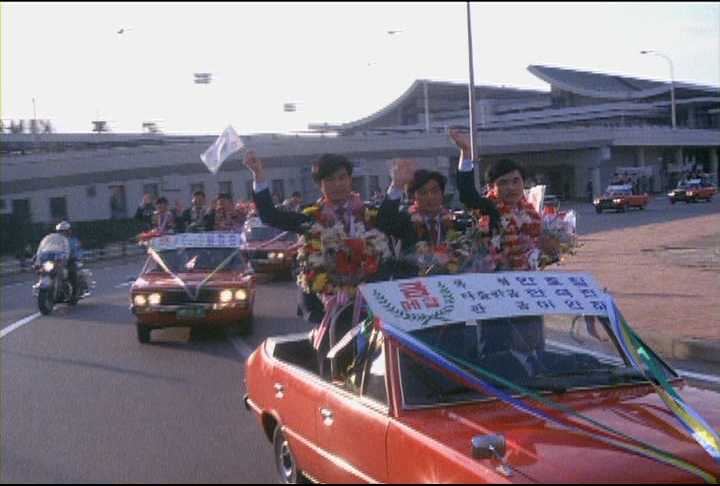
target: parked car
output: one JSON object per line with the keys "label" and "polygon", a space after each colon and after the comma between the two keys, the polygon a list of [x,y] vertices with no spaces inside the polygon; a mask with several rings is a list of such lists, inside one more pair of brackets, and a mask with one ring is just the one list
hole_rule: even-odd
{"label": "parked car", "polygon": [[[464,274],[407,279],[361,285],[355,300],[336,312],[325,329],[268,338],[247,358],[245,405],[254,415],[272,446],[281,482],[379,483],[663,483],[716,482],[720,477],[718,442],[720,393],[691,386],[630,329],[612,299],[588,273],[543,271]],[[514,355],[534,348],[536,357],[523,364]]]}
{"label": "parked car", "polygon": [[651,196],[647,193],[641,194],[633,194],[632,184],[619,184],[615,185],[609,185],[603,195],[594,199],[593,204],[598,215],[605,210],[614,210],[619,212],[623,212],[631,208],[644,209],[651,200]]}
{"label": "parked car", "polygon": [[677,187],[668,193],[669,200],[673,204],[678,201],[685,201],[686,203],[695,202],[702,200],[710,201],[716,192],[717,188],[709,182],[702,179],[690,179],[688,180],[682,180],[679,182]]}
{"label": "parked car", "polygon": [[254,270],[258,273],[269,273],[277,275],[291,275],[294,267],[295,259],[298,249],[298,236],[294,233],[280,230],[262,223],[259,218],[250,218],[244,225],[243,230],[247,243],[248,255]]}
{"label": "parked car", "polygon": [[244,239],[242,233],[202,232],[158,236],[147,241],[148,257],[138,277],[130,288],[130,308],[136,319],[137,337],[141,343],[149,343],[152,330],[168,327],[190,327],[201,328],[236,325],[241,334],[252,333],[252,320],[256,289],[255,277],[244,252]]}

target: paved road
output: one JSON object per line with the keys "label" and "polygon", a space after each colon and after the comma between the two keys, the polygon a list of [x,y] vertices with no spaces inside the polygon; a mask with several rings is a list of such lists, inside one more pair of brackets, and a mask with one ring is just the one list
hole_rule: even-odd
{"label": "paved road", "polygon": [[[666,198],[658,197],[645,211],[621,214],[610,213],[592,214],[591,207],[581,208],[578,220],[580,246],[574,255],[565,259],[558,268],[589,271],[601,285],[605,285],[615,298],[621,311],[633,328],[657,350],[668,357],[700,359],[720,363],[720,232],[720,197],[709,203],[670,205]],[[616,229],[587,230],[594,225],[606,225],[609,221]],[[624,219],[631,224],[620,224],[620,219]]]}

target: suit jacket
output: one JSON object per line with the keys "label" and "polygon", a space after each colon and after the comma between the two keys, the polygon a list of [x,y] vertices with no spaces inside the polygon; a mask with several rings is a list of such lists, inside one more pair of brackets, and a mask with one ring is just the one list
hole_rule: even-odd
{"label": "suit jacket", "polygon": [[299,233],[303,232],[303,225],[307,224],[312,222],[312,217],[299,212],[285,211],[276,208],[272,200],[269,187],[259,192],[253,192],[253,200],[261,220],[264,224],[288,231]]}
{"label": "suit jacket", "polygon": [[[383,199],[378,211],[377,222],[377,228],[396,240],[400,241],[403,250],[411,249],[415,244],[422,240],[429,242],[429,235],[423,235],[424,239],[419,235],[411,220],[410,214],[406,211],[400,211],[399,208],[401,200],[387,197]],[[446,230],[441,224],[441,239],[444,239]]]}
{"label": "suit jacket", "polygon": [[201,218],[202,222],[199,223],[201,228],[190,226],[192,222],[192,214],[193,206],[185,209],[181,214],[176,223],[176,227],[178,232],[193,231],[202,231],[200,230],[210,231],[214,231],[214,211],[211,210],[206,212]]}
{"label": "suit jacket", "polygon": [[499,229],[500,219],[500,215],[493,202],[486,197],[481,196],[476,187],[474,179],[474,171],[457,171],[457,183],[460,200],[468,209],[478,209],[484,214],[490,215],[491,221],[491,228]]}

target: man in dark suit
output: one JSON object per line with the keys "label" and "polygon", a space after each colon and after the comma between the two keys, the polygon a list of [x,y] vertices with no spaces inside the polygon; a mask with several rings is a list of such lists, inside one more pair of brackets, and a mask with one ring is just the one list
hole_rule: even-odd
{"label": "man in dark suit", "polygon": [[[437,171],[415,170],[415,162],[408,160],[398,160],[392,183],[379,209],[377,227],[396,241],[401,262],[409,262],[406,257],[410,256],[419,242],[424,242],[432,248],[442,245],[445,242],[449,229],[465,229],[455,227],[451,214],[444,205],[444,192],[447,179]],[[481,197],[483,204],[477,206],[483,213],[490,216],[492,228],[499,228],[499,216],[493,204]],[[396,278],[417,276],[417,270],[411,263],[399,264],[395,274]],[[413,204],[408,210],[399,210],[403,189]]]}
{"label": "man in dark suit", "polygon": [[185,209],[181,214],[177,222],[177,232],[183,232],[213,231],[214,213],[208,210],[206,203],[206,195],[204,191],[197,189],[192,195],[191,206]]}
{"label": "man in dark suit", "polygon": [[544,333],[542,316],[525,316],[482,321],[481,337],[482,355],[478,362],[479,366],[507,380],[525,383],[534,377],[540,375],[556,373],[563,369],[562,356],[544,351]]}
{"label": "man in dark suit", "polygon": [[[338,217],[345,219],[348,227],[354,227],[353,214],[347,208],[350,202],[352,186],[352,164],[346,157],[336,154],[323,154],[314,164],[312,168],[312,177],[321,190],[324,200],[343,211],[343,215]],[[258,155],[253,151],[248,151],[245,158],[244,163],[253,172],[254,182],[253,200],[261,220],[266,224],[289,232],[303,233],[306,227],[313,223],[313,218],[301,212],[285,211],[276,208],[271,196],[262,162]],[[314,293],[307,293],[299,289],[299,311],[305,319],[312,323],[316,324],[320,322],[324,314],[324,307],[322,303]]]}

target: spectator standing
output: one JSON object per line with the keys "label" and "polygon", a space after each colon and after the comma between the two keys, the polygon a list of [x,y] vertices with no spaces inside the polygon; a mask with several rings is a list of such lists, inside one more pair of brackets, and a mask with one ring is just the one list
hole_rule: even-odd
{"label": "spectator standing", "polygon": [[153,215],[155,212],[156,208],[153,202],[152,195],[149,193],[145,193],[142,199],[135,212],[134,219],[143,222],[145,225],[145,229],[151,229],[153,225]]}

